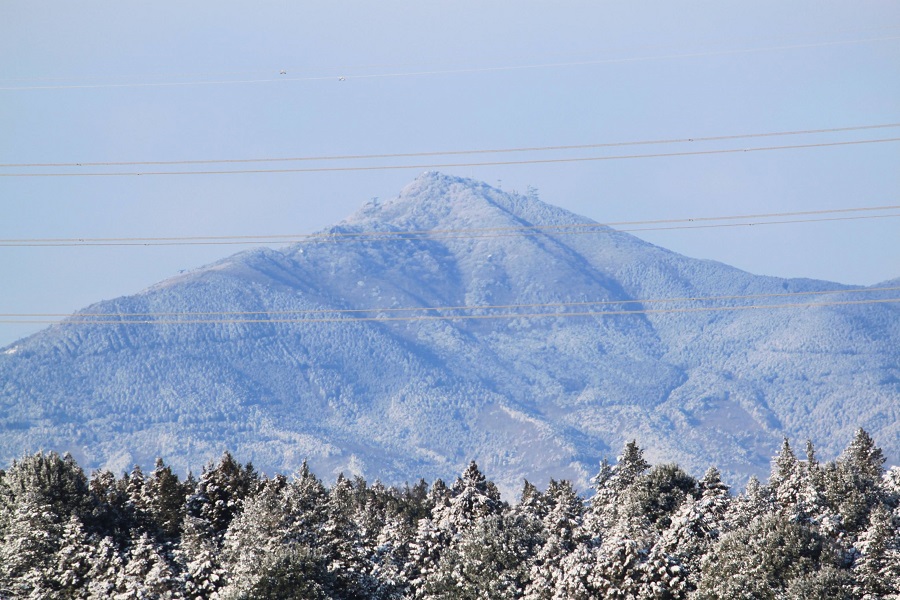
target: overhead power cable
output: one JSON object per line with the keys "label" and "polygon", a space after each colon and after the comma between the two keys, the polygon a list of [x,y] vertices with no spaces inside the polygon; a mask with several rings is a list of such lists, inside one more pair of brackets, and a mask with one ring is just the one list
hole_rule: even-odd
{"label": "overhead power cable", "polygon": [[0,317],[15,318],[29,318],[50,317],[71,318],[77,320],[106,318],[165,317],[251,316],[336,314],[349,315],[380,313],[415,312],[435,312],[501,310],[548,308],[569,308],[574,307],[689,302],[715,302],[741,300],[755,300],[763,298],[786,298],[802,296],[811,296],[889,292],[900,290],[900,285],[880,287],[854,288],[732,295],[679,297],[640,299],[504,304],[486,305],[457,305],[426,307],[419,306],[405,307],[380,307],[357,309],[307,309],[252,311],[206,311],[85,313],[70,314],[66,313],[0,313]]}
{"label": "overhead power cable", "polygon": [[443,163],[396,165],[324,167],[266,169],[167,171],[91,172],[17,173],[0,173],[0,177],[21,177],[28,178],[51,177],[106,177],[151,176],[209,175],[262,174],[330,172],[367,171],[452,168],[540,164],[591,162],[615,160],[638,159],[725,154],[859,145],[898,142],[900,138],[875,139],[759,147],[701,150],[663,153],[565,158],[555,158],[459,163]]}
{"label": "overhead power cable", "polygon": [[859,39],[793,44],[744,49],[691,52],[593,60],[497,66],[408,71],[367,74],[337,73],[325,76],[294,77],[286,73],[278,77],[269,77],[249,79],[228,79],[181,81],[66,84],[48,85],[21,85],[0,87],[0,91],[57,90],[82,89],[174,87],[274,83],[330,81],[344,83],[349,80],[420,77],[427,76],[473,74],[593,66],[611,64],[749,54],[777,51],[805,49],[898,40],[899,35]]}
{"label": "overhead power cable", "polygon": [[452,315],[427,315],[388,317],[318,317],[312,318],[216,319],[164,320],[157,319],[145,320],[94,320],[73,318],[64,321],[54,320],[0,320],[0,323],[29,324],[39,324],[58,323],[62,325],[175,325],[198,324],[290,324],[333,323],[443,321],[552,318],[599,317],[609,316],[717,312],[730,312],[746,310],[755,310],[884,304],[889,303],[900,303],[900,298],[857,300],[730,306],[670,308],[575,312],[511,313]]}
{"label": "overhead power cable", "polygon": [[394,153],[333,155],[288,157],[211,159],[141,161],[71,162],[39,163],[0,163],[0,168],[38,168],[140,166],[165,166],[211,164],[238,164],[315,161],[338,161],[405,158],[440,156],[563,151],[650,145],[661,145],[773,137],[838,133],[900,127],[900,123],[880,124],[786,131],[691,137],[568,145],[517,147],[490,149],[474,149]]}
{"label": "overhead power cable", "polygon": [[[520,235],[565,235],[601,233],[611,228],[625,232],[724,227],[731,227],[900,217],[900,213],[889,214],[731,223],[695,224],[703,222],[760,219],[899,210],[900,205],[845,208],[806,211],[649,220],[547,225],[527,225],[511,227],[451,228],[423,230],[395,230],[348,232],[343,231],[300,234],[214,236],[202,236],[75,238],[14,238],[0,239],[0,247],[142,246],[161,245],[231,245],[268,243],[321,242],[428,239],[474,239]],[[628,227],[637,225],[650,225],[650,227]]]}

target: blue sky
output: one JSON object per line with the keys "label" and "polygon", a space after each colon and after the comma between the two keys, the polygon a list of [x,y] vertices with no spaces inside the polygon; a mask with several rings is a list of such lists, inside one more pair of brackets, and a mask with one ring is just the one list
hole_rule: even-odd
{"label": "blue sky", "polygon": [[[900,5],[892,1],[589,1],[273,2],[29,2],[4,0],[0,2],[0,112],[0,163],[137,161],[337,155],[582,144],[826,128],[900,122]],[[601,222],[813,210],[900,204],[900,142],[869,145],[638,160],[443,169],[511,189],[538,188],[541,198]],[[417,169],[363,172],[100,178],[0,178],[0,238],[97,237],[310,233],[340,220],[372,197],[390,198],[419,173]],[[756,273],[868,285],[900,276],[900,218],[743,228],[641,233],[642,238],[688,255],[722,261]],[[241,249],[229,247],[0,248],[0,313],[67,313],[93,302],[135,292],[155,282]],[[900,128],[747,142],[747,146],[900,137]],[[42,327],[0,324],[0,347]],[[628,149],[628,153],[680,150],[656,146]],[[581,156],[622,153],[615,149],[552,156]],[[482,70],[564,63],[568,66]],[[20,168],[0,168],[0,173],[39,171]]]}

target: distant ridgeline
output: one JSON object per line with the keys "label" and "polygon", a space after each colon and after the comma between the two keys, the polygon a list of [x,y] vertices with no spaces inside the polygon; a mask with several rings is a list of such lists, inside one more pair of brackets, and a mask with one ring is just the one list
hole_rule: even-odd
{"label": "distant ridgeline", "polygon": [[450,598],[533,599],[566,598],[896,598],[900,588],[900,467],[885,471],[883,453],[862,429],[837,461],[819,464],[809,443],[805,461],[798,458],[786,439],[774,459],[768,485],[753,479],[742,494],[733,497],[713,467],[699,481],[674,464],[649,466],[635,442],[627,443],[615,466],[603,462],[588,501],[578,495],[569,482],[552,480],[543,493],[526,481],[518,504],[508,505],[473,462],[450,487],[439,480],[398,488],[340,476],[329,489],[305,465],[292,477],[267,477],[225,455],[198,477],[182,481],[160,459],[151,474],[137,468],[119,478],[109,471],[96,471],[89,480],[71,457],[39,453],[16,462],[0,476],[0,598],[332,598],[337,599]]}

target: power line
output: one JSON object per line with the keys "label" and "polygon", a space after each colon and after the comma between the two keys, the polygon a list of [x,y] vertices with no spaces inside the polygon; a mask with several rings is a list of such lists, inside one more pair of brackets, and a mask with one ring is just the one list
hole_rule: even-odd
{"label": "power line", "polygon": [[65,321],[51,320],[0,320],[0,323],[13,324],[51,324],[56,323],[64,325],[154,325],[205,324],[284,324],[381,322],[446,321],[504,319],[562,318],[615,316],[626,315],[716,312],[730,312],[744,310],[753,310],[822,307],[852,305],[868,305],[900,302],[899,298],[852,301],[838,301],[714,307],[697,307],[662,309],[646,309],[560,313],[516,313],[481,315],[443,315],[384,317],[333,317],[311,318],[174,320],[102,320],[70,319]]}
{"label": "power line", "polygon": [[116,88],[175,87],[299,82],[338,81],[343,83],[349,80],[394,78],[485,73],[590,66],[608,64],[748,54],[775,51],[804,49],[885,41],[900,39],[900,35],[870,38],[763,47],[759,48],[685,53],[579,61],[449,69],[397,72],[370,74],[345,74],[339,73],[326,76],[290,77],[285,75],[275,78],[265,78],[234,80],[177,81],[159,82],[76,84],[15,86],[0,87],[0,91],[52,90]]}
{"label": "power line", "polygon": [[0,177],[112,177],[137,176],[217,175],[334,172],[451,168],[563,163],[594,162],[598,161],[726,154],[858,145],[895,142],[900,141],[900,137],[879,139],[760,147],[729,149],[720,149],[677,152],[631,155],[619,155],[592,157],[515,160],[467,163],[455,163],[395,165],[294,168],[280,169],[260,169],[189,171],[102,172],[82,173],[0,173]]}
{"label": "power line", "polygon": [[115,317],[119,318],[146,317],[242,316],[263,315],[390,313],[403,312],[497,310],[547,308],[564,308],[584,306],[594,306],[680,302],[702,302],[744,300],[750,300],[764,298],[785,298],[789,297],[883,292],[900,290],[900,286],[885,286],[887,287],[853,288],[805,291],[713,296],[701,296],[621,300],[612,300],[486,305],[459,305],[428,307],[379,307],[364,309],[308,309],[252,311],[204,311],[109,313],[79,313],[74,315],[66,313],[0,313],[0,317],[30,318],[45,317],[72,317],[76,319]]}
{"label": "power line", "polygon": [[[93,246],[98,247],[161,246],[236,245],[276,244],[309,241],[313,243],[335,243],[350,241],[370,242],[375,241],[405,241],[425,239],[430,240],[475,239],[547,235],[585,235],[601,233],[605,231],[599,228],[594,230],[524,231],[516,233],[490,233],[470,235],[449,235],[445,234],[431,235],[387,236],[373,235],[369,237],[358,237],[350,239],[338,237],[332,240],[322,237],[310,240],[284,239],[252,239],[225,241],[143,242],[138,241],[128,242],[96,242],[6,243],[0,242],[0,247],[62,247]],[[615,229],[620,232],[637,232],[749,227],[775,225],[880,219],[900,217],[899,213],[895,214],[824,218],[713,224],[631,228]]]}
{"label": "power line", "polygon": [[262,158],[224,159],[207,159],[144,161],[72,162],[48,163],[0,163],[0,168],[42,168],[116,166],[164,166],[210,164],[238,164],[280,162],[356,160],[405,158],[439,156],[534,152],[592,149],[648,145],[659,145],[744,139],[846,132],[900,127],[900,123],[882,124],[786,131],[697,137],[568,145],[499,148],[495,149],[476,149],[395,153]]}
{"label": "power line", "polygon": [[517,235],[569,235],[602,233],[612,227],[640,225],[665,225],[650,227],[617,228],[616,231],[627,232],[750,226],[900,217],[900,213],[894,214],[752,222],[748,223],[726,223],[679,225],[670,224],[717,221],[757,219],[894,210],[900,210],[900,205],[830,209],[806,211],[651,220],[528,226],[416,230],[401,230],[297,234],[212,236],[83,238],[20,238],[0,239],[0,247],[37,247],[191,245],[234,245],[267,243],[324,242],[432,239],[474,239],[512,236]]}

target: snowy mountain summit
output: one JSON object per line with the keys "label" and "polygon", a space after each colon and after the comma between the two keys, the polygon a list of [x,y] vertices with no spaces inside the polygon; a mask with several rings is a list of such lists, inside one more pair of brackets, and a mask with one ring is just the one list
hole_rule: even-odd
{"label": "snowy mountain summit", "polygon": [[[40,448],[71,452],[82,465],[120,470],[161,456],[173,466],[195,470],[227,449],[265,472],[293,472],[306,458],[317,472],[359,474],[389,482],[453,476],[472,458],[506,490],[519,489],[523,477],[539,483],[550,477],[571,479],[583,489],[603,458],[613,458],[624,442],[635,438],[652,462],[677,462],[699,474],[713,463],[733,480],[765,472],[782,439],[814,439],[822,457],[838,453],[861,425],[873,435],[892,464],[900,462],[900,317],[896,304],[832,305],[828,303],[864,297],[836,283],[756,276],[719,263],[687,258],[606,227],[584,228],[590,221],[529,196],[507,193],[472,180],[425,172],[390,202],[371,203],[323,234],[280,250],[254,249],[159,284],[141,293],[90,306],[68,320],[0,351],[0,463]],[[79,324],[92,313],[124,315],[114,319],[156,322]],[[817,303],[815,307],[730,310],[730,306]]]}

